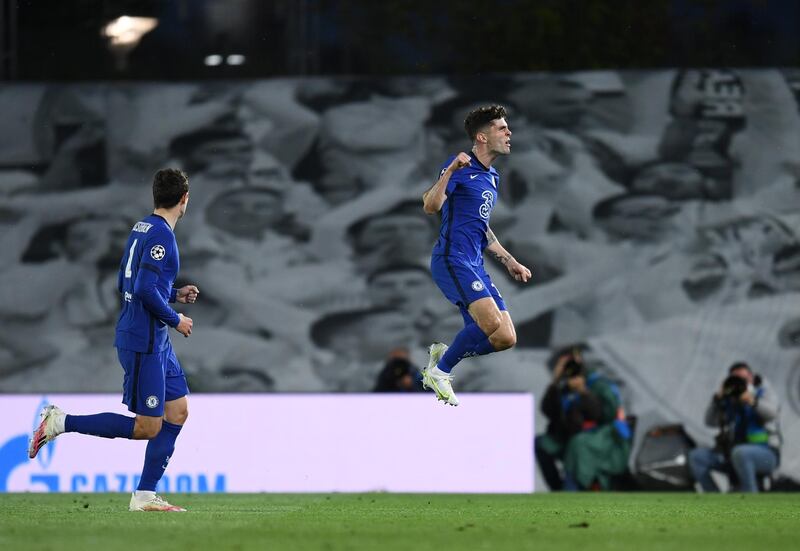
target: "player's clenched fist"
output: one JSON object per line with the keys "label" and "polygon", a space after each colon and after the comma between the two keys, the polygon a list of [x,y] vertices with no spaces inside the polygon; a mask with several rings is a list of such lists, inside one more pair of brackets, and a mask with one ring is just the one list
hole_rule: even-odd
{"label": "player's clenched fist", "polygon": [[463,152],[460,152],[451,162],[448,169],[451,173],[455,171],[470,165],[471,160],[470,156]]}
{"label": "player's clenched fist", "polygon": [[176,295],[176,301],[182,303],[186,304],[190,304],[195,303],[199,294],[199,289],[194,285],[187,285],[177,290]]}
{"label": "player's clenched fist", "polygon": [[176,330],[180,333],[187,337],[192,333],[193,321],[192,319],[179,313],[180,320],[178,325],[176,326]]}

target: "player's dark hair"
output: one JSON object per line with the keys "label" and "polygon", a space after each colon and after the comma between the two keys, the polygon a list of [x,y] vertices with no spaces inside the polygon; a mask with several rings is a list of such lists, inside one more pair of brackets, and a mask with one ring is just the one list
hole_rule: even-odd
{"label": "player's dark hair", "polygon": [[171,208],[178,204],[183,196],[189,191],[189,185],[188,176],[182,170],[171,168],[159,170],[154,176],[153,181],[153,196],[155,208]]}
{"label": "player's dark hair", "polygon": [[507,116],[505,107],[498,105],[488,105],[479,107],[469,112],[464,121],[464,127],[466,132],[470,139],[474,142],[476,138],[477,133],[493,121]]}

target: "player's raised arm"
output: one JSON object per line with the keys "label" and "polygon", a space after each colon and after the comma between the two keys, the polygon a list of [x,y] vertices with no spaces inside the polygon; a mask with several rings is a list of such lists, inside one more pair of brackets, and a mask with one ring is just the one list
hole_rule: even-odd
{"label": "player's raised arm", "polygon": [[437,182],[427,191],[423,195],[423,209],[426,214],[434,214],[440,211],[447,197],[446,192],[451,176],[458,170],[469,165],[471,161],[469,156],[462,152],[457,155],[445,169],[443,169]]}
{"label": "player's raised arm", "polygon": [[487,242],[486,250],[497,260],[506,267],[510,275],[517,281],[527,282],[532,276],[531,270],[520,263],[500,244],[491,228],[487,228]]}

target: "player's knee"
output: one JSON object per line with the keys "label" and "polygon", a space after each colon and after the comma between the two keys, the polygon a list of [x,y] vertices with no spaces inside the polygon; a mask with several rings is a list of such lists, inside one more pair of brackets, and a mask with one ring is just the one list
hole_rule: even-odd
{"label": "player's knee", "polygon": [[502,321],[499,316],[495,317],[488,317],[480,321],[479,326],[483,332],[490,336],[496,333],[501,326],[502,325]]}
{"label": "player's knee", "polygon": [[158,427],[149,427],[145,429],[144,438],[145,439],[149,440],[155,438],[159,434],[161,429],[161,425],[156,426]]}
{"label": "player's knee", "polygon": [[182,408],[173,412],[169,412],[167,417],[167,421],[173,424],[181,425],[185,424],[188,418],[188,408]]}
{"label": "player's knee", "polygon": [[137,417],[134,429],[134,439],[145,439],[147,440],[155,438],[160,432],[162,425],[162,418],[150,418],[144,419],[141,417]]}
{"label": "player's knee", "polygon": [[493,343],[495,347],[498,351],[502,350],[506,350],[515,346],[516,342],[516,335],[510,331],[505,330],[498,333]]}

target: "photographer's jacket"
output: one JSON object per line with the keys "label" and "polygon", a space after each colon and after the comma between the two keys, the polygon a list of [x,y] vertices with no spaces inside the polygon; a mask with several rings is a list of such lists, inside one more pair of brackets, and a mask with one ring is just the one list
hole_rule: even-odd
{"label": "photographer's jacket", "polygon": [[705,417],[705,422],[708,426],[717,427],[724,431],[728,431],[732,438],[732,445],[748,443],[766,445],[776,450],[780,450],[781,438],[778,421],[779,403],[776,395],[767,381],[762,379],[759,385],[754,387],[752,391],[755,396],[755,404],[751,406],[735,397],[724,397],[720,399],[714,396],[706,410]]}

